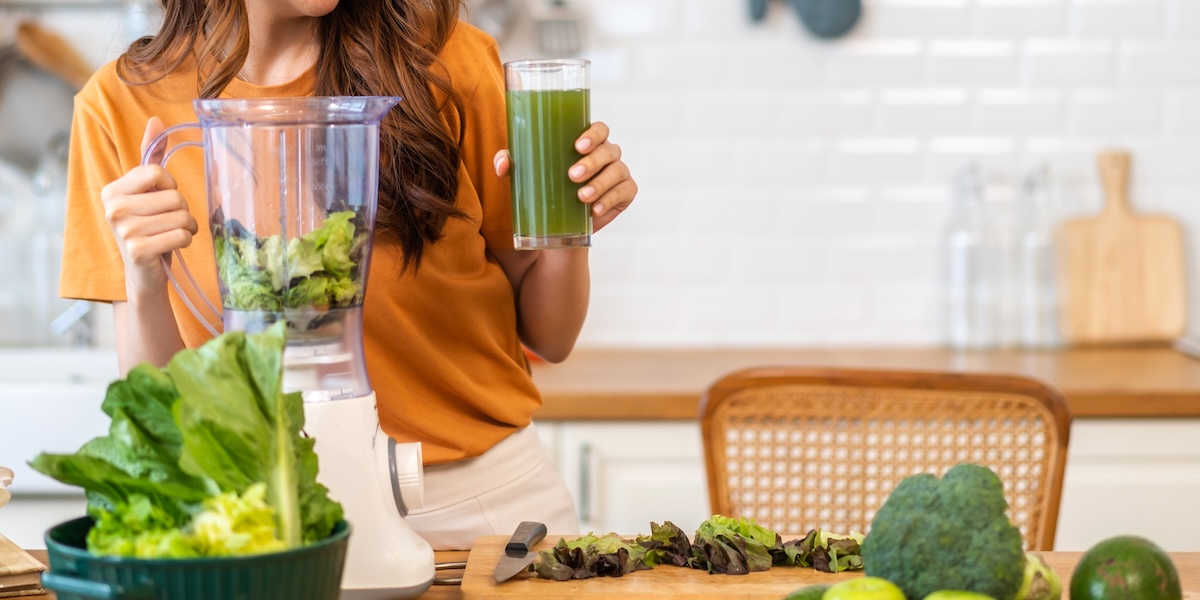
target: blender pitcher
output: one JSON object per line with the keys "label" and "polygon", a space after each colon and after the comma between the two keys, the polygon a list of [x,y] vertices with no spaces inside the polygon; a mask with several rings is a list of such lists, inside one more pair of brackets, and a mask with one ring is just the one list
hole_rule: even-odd
{"label": "blender pitcher", "polygon": [[[202,294],[178,251],[174,256],[185,279],[177,278],[168,266],[167,273],[183,301],[214,336],[223,322],[224,329],[257,332],[280,320],[287,322],[285,390],[306,392],[306,401],[362,396],[371,392],[361,351],[362,302],[369,270],[378,187],[378,140],[380,119],[401,99],[392,97],[303,97],[263,99],[210,99],[194,101],[199,123],[180,124],[163,132],[148,146],[143,163],[159,152],[170,134],[184,128],[200,128],[202,142],[181,142],[162,155],[164,166],[175,151],[191,145],[204,148],[208,212],[217,268],[221,311]],[[187,282],[196,294],[184,293]]]}

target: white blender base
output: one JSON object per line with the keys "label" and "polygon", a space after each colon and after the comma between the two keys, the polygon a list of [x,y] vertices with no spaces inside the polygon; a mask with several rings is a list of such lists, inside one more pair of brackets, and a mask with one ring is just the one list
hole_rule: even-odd
{"label": "white blender base", "polygon": [[[341,600],[398,600],[416,597],[429,588],[435,575],[434,555],[431,546],[410,527],[399,512],[393,491],[389,437],[379,428],[374,393],[362,397],[312,402],[305,398],[305,432],[316,440],[315,450],[319,461],[318,481],[329,488],[332,497],[343,505],[345,517],[352,527],[343,578]],[[407,456],[410,468],[414,455],[419,480],[420,460],[419,445]]]}

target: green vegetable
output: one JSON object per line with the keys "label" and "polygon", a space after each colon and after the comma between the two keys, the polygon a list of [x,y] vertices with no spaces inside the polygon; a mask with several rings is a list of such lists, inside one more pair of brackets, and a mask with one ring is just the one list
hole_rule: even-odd
{"label": "green vegetable", "polygon": [[678,527],[669,521],[665,521],[662,525],[652,522],[650,536],[638,536],[635,541],[640,546],[646,549],[644,560],[647,565],[653,567],[662,564],[668,564],[679,567],[690,566],[692,559],[692,545],[687,535]]}
{"label": "green vegetable", "polygon": [[771,549],[783,547],[778,534],[760,526],[745,518],[731,518],[720,515],[715,515],[701,523],[694,537],[692,548],[693,559],[691,564],[695,568],[705,568],[711,573],[721,573],[736,575],[768,570],[773,563]]}
{"label": "green vegetable", "polygon": [[250,554],[275,551],[289,548],[289,544],[277,537],[274,519],[276,511],[266,501],[267,486],[259,483],[250,486],[242,496],[232,493],[223,493],[205,501],[203,511],[193,517],[187,529],[202,555],[216,556]]}
{"label": "green vegetable", "polygon": [[863,539],[861,534],[841,535],[814,529],[803,539],[782,544],[778,534],[747,519],[714,515],[699,526],[693,541],[678,527],[668,520],[661,525],[651,522],[651,535],[638,535],[632,543],[614,534],[598,537],[592,534],[569,541],[561,539],[553,550],[542,551],[532,569],[542,578],[558,580],[577,579],[605,575],[616,576],[664,565],[707,570],[711,573],[738,574],[768,570],[772,565],[812,567],[829,573],[863,568],[859,546]]}
{"label": "green vegetable", "polygon": [[35,469],[64,483],[84,488],[88,495],[90,508],[111,510],[137,495],[142,495],[177,524],[187,522],[194,507],[206,497],[221,491],[212,481],[185,472],[178,463],[182,453],[182,434],[174,420],[172,408],[178,399],[178,393],[166,372],[146,363],[133,368],[125,379],[110,383],[100,409],[111,418],[108,435],[86,442],[75,455],[40,454],[30,463]]}
{"label": "green vegetable", "polygon": [[560,581],[598,577],[620,577],[636,570],[650,569],[643,559],[646,549],[613,533],[600,537],[590,534],[570,541],[561,538],[553,549],[539,552],[539,559],[532,567],[538,577]]}
{"label": "green vegetable", "polygon": [[[134,368],[126,379],[110,384],[102,409],[112,418],[107,436],[88,441],[75,455],[40,454],[30,463],[35,469],[64,483],[83,487],[89,496],[89,512],[98,522],[89,538],[89,549],[98,553],[163,557],[208,556],[292,547],[326,537],[342,517],[342,508],[316,480],[317,464],[313,439],[300,436],[304,416],[299,393],[282,394],[283,325],[277,324],[261,334],[227,333],[194,350],[180,351],[163,370],[144,364]],[[271,523],[270,537],[261,526]]]}
{"label": "green vegetable", "polygon": [[964,463],[951,468],[940,480],[932,474],[920,474],[907,477],[898,484],[874,518],[861,548],[867,575],[881,577],[898,585],[909,599],[920,599],[938,590],[951,589],[977,592],[1002,600],[1012,600],[1021,585],[1025,564],[1021,535],[1005,514],[1006,504],[1000,479],[986,467]]}
{"label": "green vegetable", "polygon": [[128,502],[119,504],[111,510],[93,511],[95,523],[88,533],[87,540],[88,549],[94,554],[116,556],[130,556],[142,558],[170,557],[185,558],[198,556],[194,546],[187,540],[182,528],[183,524],[142,494],[135,494],[130,497]]}
{"label": "green vegetable", "polygon": [[860,547],[864,537],[860,532],[847,535],[832,533],[818,528],[809,532],[803,540],[794,540],[784,543],[781,548],[772,550],[774,565],[813,567],[818,571],[833,573],[850,570],[858,570],[863,568],[863,561]]}
{"label": "green vegetable", "polygon": [[128,504],[119,505],[114,511],[102,511],[97,514],[96,523],[88,533],[88,549],[97,555],[130,556],[141,558],[179,558],[242,555],[284,550],[288,547],[276,534],[273,508],[264,502],[266,487],[262,484],[254,484],[241,497],[234,493],[222,493],[204,500],[201,510],[182,528],[143,495],[134,495]]}
{"label": "green vegetable", "polygon": [[285,242],[281,234],[257,238],[236,220],[222,221],[219,214],[214,217],[213,236],[219,276],[227,291],[223,296],[226,307],[239,310],[276,312],[286,309],[313,308],[325,309],[350,307],[360,303],[362,289],[358,281],[357,267],[365,247],[367,232],[357,230],[354,211],[340,211],[329,214],[319,228]]}
{"label": "green vegetable", "polygon": [[1026,552],[1026,561],[1022,584],[1016,595],[1015,600],[1059,600],[1061,596],[1061,582],[1056,572],[1047,564],[1042,556],[1036,552]]}

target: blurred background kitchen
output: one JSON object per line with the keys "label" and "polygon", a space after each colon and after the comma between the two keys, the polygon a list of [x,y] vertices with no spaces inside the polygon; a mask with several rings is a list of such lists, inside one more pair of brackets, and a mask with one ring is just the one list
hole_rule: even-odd
{"label": "blurred background kitchen", "polygon": [[[579,349],[766,348],[1059,347],[1056,309],[1059,293],[1050,232],[1065,219],[1099,212],[1105,199],[1095,159],[1102,150],[1121,147],[1132,155],[1130,198],[1134,211],[1166,215],[1182,225],[1186,271],[1177,274],[1190,331],[1200,333],[1200,267],[1192,234],[1200,223],[1200,6],[1195,0],[866,0],[858,19],[839,23],[830,6],[856,2],[794,0],[472,0],[469,18],[499,39],[504,59],[573,53],[593,60],[593,119],[609,122],[642,190],[630,211],[594,238],[592,302]],[[0,530],[37,545],[36,534],[10,533],[23,481],[30,518],[81,508],[80,499],[60,500],[63,489],[24,468],[27,448],[69,451],[104,427],[93,411],[114,371],[110,310],[56,299],[56,263],[61,234],[64,146],[75,84],[17,44],[22,22],[62,37],[92,69],[114,58],[136,37],[154,31],[158,17],[154,1],[0,1],[0,283],[0,463],[17,469],[13,505],[0,512]],[[1187,490],[1200,490],[1200,450],[1191,420],[1148,433],[1172,448],[1168,461]],[[1200,549],[1187,529],[1160,543],[1172,550]],[[82,391],[90,389],[92,406],[61,404]]]}

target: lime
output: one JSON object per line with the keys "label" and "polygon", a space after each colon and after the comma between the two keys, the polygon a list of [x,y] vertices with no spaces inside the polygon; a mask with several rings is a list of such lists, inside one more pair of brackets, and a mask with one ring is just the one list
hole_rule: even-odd
{"label": "lime", "polygon": [[816,584],[797,589],[786,596],[785,600],[822,600],[825,593],[831,586],[824,584]]}
{"label": "lime", "polygon": [[1113,537],[1102,541],[1091,547],[1083,556],[1074,571],[1070,581],[1070,600],[1076,600],[1182,600],[1182,592],[1176,568],[1165,552],[1153,542],[1141,537],[1128,535]]}
{"label": "lime", "polygon": [[823,600],[905,600],[905,596],[898,586],[883,578],[868,576],[844,581],[831,586],[823,596]]}

